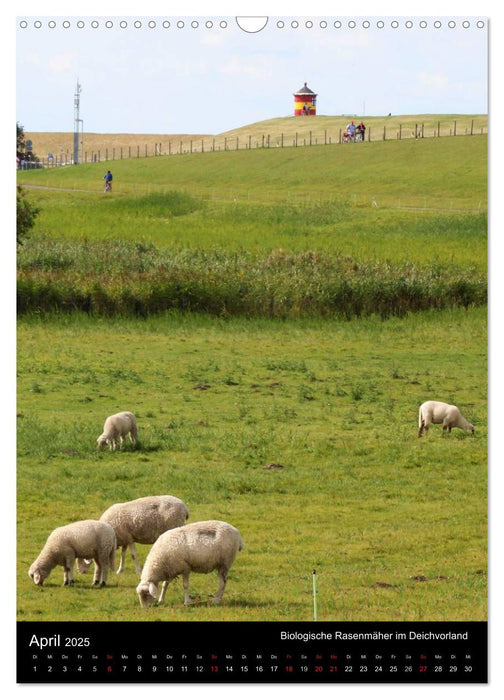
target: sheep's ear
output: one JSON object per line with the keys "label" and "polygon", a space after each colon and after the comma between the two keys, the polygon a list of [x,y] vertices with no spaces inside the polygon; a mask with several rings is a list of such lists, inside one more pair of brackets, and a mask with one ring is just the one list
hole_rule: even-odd
{"label": "sheep's ear", "polygon": [[157,599],[158,591],[158,589],[155,583],[151,582],[150,584],[149,582],[149,586],[148,590],[150,595],[155,599]]}

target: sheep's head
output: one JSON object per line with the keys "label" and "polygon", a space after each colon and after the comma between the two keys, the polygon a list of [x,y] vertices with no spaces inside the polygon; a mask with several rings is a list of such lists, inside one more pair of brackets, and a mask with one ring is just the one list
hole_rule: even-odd
{"label": "sheep's head", "polygon": [[154,604],[157,598],[158,590],[156,584],[152,582],[148,583],[141,583],[137,586],[136,591],[138,595],[141,607],[149,607]]}
{"label": "sheep's head", "polygon": [[89,570],[91,564],[93,560],[91,559],[84,559],[78,558],[77,561],[76,565],[77,567],[77,571],[81,574],[86,574]]}
{"label": "sheep's head", "polygon": [[30,577],[34,582],[35,586],[36,585],[42,586],[44,581],[47,577],[47,572],[43,569],[39,567],[34,564],[33,563],[28,572]]}
{"label": "sheep's head", "polygon": [[106,436],[104,435],[106,434],[103,434],[97,438],[97,443],[99,448],[103,448],[107,445],[108,441]]}

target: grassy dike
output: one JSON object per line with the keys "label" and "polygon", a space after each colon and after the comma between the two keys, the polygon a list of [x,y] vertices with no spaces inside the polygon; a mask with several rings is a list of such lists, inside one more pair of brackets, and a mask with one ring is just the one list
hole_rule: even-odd
{"label": "grassy dike", "polygon": [[[219,315],[264,316],[286,318],[321,315],[347,318],[377,312],[383,317],[431,308],[486,304],[486,214],[484,206],[485,136],[407,143],[363,144],[364,150],[354,150],[350,165],[347,150],[316,148],[310,171],[305,169],[306,152],[297,150],[236,153],[218,153],[117,163],[119,185],[111,198],[89,191],[30,190],[29,195],[42,210],[33,236],[19,253],[18,312],[85,311],[92,314],[145,316],[174,309]],[[19,178],[34,185],[45,179],[55,187],[70,187],[72,177],[81,177],[80,188],[90,187],[95,166],[79,166],[57,171],[21,173]],[[245,181],[248,189],[245,198],[229,200],[229,188],[239,188]],[[200,190],[211,185],[216,197],[202,196]],[[191,177],[191,190],[173,188],[172,178],[183,188]],[[367,203],[359,204],[353,193],[366,194]],[[147,172],[153,184],[154,191],[145,192]],[[347,176],[349,167],[360,187]],[[136,176],[136,191],[127,184]],[[411,173],[410,158],[415,158],[416,169]],[[395,206],[382,206],[382,202],[395,200]],[[425,207],[417,207],[420,191]]]}

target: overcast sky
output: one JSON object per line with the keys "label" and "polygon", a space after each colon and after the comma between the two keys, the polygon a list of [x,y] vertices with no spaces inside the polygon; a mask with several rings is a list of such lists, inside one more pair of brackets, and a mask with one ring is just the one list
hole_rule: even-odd
{"label": "overcast sky", "polygon": [[486,16],[361,16],[325,15],[319,11],[316,16],[268,15],[265,28],[255,33],[241,29],[234,14],[194,15],[129,14],[91,15],[21,15],[16,18],[16,119],[28,131],[74,131],[74,92],[80,82],[80,114],[85,132],[113,133],[202,133],[215,134],[253,122],[293,114],[293,93],[305,83],[317,94],[317,113],[323,115],[368,115],[434,113],[488,113],[488,21]]}

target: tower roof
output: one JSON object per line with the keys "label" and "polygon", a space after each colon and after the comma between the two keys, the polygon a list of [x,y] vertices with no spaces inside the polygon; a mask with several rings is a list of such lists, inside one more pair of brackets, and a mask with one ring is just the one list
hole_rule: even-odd
{"label": "tower roof", "polygon": [[307,83],[305,82],[302,88],[300,88],[296,93],[295,91],[294,95],[305,95],[303,94],[313,95],[315,94],[311,89],[307,87]]}

